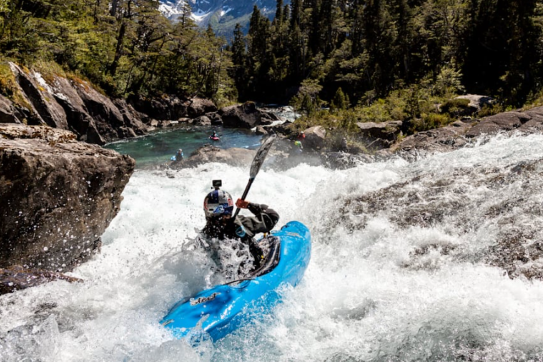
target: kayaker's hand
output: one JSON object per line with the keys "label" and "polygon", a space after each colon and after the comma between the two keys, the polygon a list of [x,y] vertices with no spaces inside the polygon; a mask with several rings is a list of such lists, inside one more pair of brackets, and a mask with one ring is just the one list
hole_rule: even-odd
{"label": "kayaker's hand", "polygon": [[239,208],[244,208],[244,209],[248,208],[249,202],[241,199],[238,199],[236,202],[236,206]]}

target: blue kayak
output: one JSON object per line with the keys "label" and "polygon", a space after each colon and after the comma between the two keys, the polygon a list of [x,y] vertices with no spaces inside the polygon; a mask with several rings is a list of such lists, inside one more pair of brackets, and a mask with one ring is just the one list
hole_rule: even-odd
{"label": "blue kayak", "polygon": [[258,315],[257,311],[271,308],[280,298],[278,288],[284,284],[295,286],[300,282],[309,263],[311,251],[311,237],[308,228],[300,222],[292,221],[285,225],[282,229],[259,241],[268,243],[268,251],[260,267],[244,279],[217,286],[201,292],[190,298],[185,298],[178,302],[160,322],[167,328],[172,329],[175,338],[188,338],[192,343],[196,343],[200,340],[209,337],[214,340],[218,340],[248,322],[253,318]]}

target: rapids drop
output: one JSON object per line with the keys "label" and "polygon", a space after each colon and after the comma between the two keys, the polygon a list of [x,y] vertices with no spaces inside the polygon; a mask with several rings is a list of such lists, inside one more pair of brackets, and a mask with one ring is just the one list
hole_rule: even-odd
{"label": "rapids drop", "polygon": [[[223,188],[236,197],[243,193],[250,169],[213,164],[177,171],[171,179],[162,171],[136,170],[125,190],[121,210],[103,236],[102,253],[71,274],[86,281],[80,285],[59,281],[0,297],[0,361],[409,361],[530,361],[543,359],[543,285],[537,272],[543,270],[537,252],[543,236],[540,230],[543,220],[543,136],[497,137],[454,152],[423,156],[411,161],[399,158],[365,164],[343,171],[304,165],[278,172],[267,166],[260,172],[247,199],[268,204],[281,214],[280,226],[290,220],[300,220],[312,230],[313,256],[301,285],[283,290],[284,301],[261,318],[214,344],[208,341],[195,348],[175,339],[158,322],[175,302],[218,281],[212,276],[210,259],[197,251],[187,252],[182,248],[205,222],[201,205],[213,179],[223,179]],[[510,253],[525,253],[514,259]]]}

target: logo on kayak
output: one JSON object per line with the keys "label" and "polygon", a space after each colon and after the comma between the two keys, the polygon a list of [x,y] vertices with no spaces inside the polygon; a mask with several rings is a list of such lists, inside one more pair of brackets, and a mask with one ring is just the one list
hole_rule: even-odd
{"label": "logo on kayak", "polygon": [[215,299],[217,295],[222,294],[218,292],[214,292],[213,294],[208,297],[200,297],[196,299],[192,298],[190,300],[190,305],[193,306],[210,301]]}

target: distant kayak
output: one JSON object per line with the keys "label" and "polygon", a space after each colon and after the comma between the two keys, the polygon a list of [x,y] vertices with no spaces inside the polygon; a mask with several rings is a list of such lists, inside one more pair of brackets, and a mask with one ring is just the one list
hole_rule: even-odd
{"label": "distant kayak", "polygon": [[216,137],[210,136],[209,139],[213,141],[219,141],[220,140],[219,137],[215,136]]}
{"label": "distant kayak", "polygon": [[187,338],[192,344],[196,344],[207,336],[214,340],[222,338],[272,307],[281,299],[278,288],[283,285],[289,285],[296,286],[302,278],[310,260],[311,248],[311,237],[308,228],[300,222],[290,221],[280,231],[272,232],[270,237],[258,241],[269,245],[269,250],[260,268],[247,277],[240,280],[217,286],[181,300],[174,306],[162,320],[161,324],[172,331],[176,338]]}

